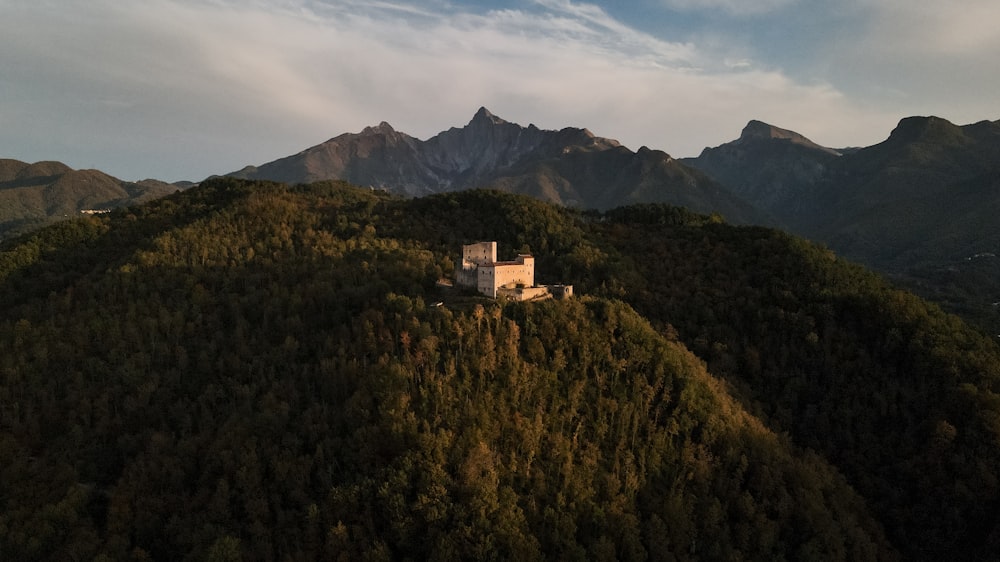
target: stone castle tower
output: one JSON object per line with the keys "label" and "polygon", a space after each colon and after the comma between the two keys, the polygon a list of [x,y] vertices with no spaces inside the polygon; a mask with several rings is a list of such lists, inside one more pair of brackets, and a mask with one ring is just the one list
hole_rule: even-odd
{"label": "stone castle tower", "polygon": [[461,265],[456,270],[456,282],[460,285],[475,287],[480,293],[495,298],[502,288],[534,288],[534,259],[531,255],[521,254],[513,261],[497,261],[497,241],[463,245]]}

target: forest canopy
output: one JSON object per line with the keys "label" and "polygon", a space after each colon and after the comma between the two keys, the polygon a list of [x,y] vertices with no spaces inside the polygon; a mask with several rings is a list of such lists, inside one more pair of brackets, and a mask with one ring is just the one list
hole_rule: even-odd
{"label": "forest canopy", "polygon": [[[297,186],[220,178],[152,203],[58,224],[3,244],[0,252],[0,551],[9,559],[179,560],[448,559],[811,560],[980,559],[1000,549],[1000,349],[964,323],[821,248],[768,229],[732,226],[673,207],[649,205],[588,214],[500,192],[472,191],[406,200],[336,182]],[[574,283],[581,299],[526,304],[496,301],[435,284],[451,275],[462,243],[496,239],[502,248],[535,254],[539,281]]]}

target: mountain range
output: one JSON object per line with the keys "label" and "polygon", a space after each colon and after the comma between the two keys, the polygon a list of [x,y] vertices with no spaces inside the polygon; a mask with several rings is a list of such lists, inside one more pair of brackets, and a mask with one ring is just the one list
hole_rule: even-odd
{"label": "mountain range", "polygon": [[137,204],[157,198],[189,186],[190,184],[169,184],[155,180],[145,180],[138,182],[128,182],[120,180],[97,170],[75,170],[60,162],[46,161],[30,164],[12,159],[0,159],[0,238],[11,236],[69,216],[77,216],[81,211],[106,209]]}
{"label": "mountain range", "polygon": [[[755,120],[748,123],[737,140],[706,149],[696,158],[675,159],[664,152],[643,147],[634,152],[612,139],[598,137],[586,129],[569,127],[556,131],[511,123],[481,107],[466,126],[454,127],[421,141],[383,122],[357,133],[345,133],[293,155],[231,173],[231,177],[299,183],[338,179],[411,197],[476,188],[495,188],[575,208],[603,210],[638,203],[668,203],[706,214],[717,213],[731,223],[775,226],[822,243],[841,254],[873,268],[996,334],[1000,331],[1000,263],[1000,232],[995,219],[1000,210],[1000,121],[958,126],[938,117],[903,118],[884,142],[869,147],[833,148],[822,146],[798,133]],[[106,208],[142,201],[188,185],[169,185],[149,180],[134,185],[93,170],[74,171],[59,163],[28,164],[8,159],[0,162],[0,201],[5,209],[0,236],[8,236],[88,208]]]}
{"label": "mountain range", "polygon": [[758,122],[750,122],[738,140],[705,151],[698,157],[683,161],[710,174],[746,200],[772,215],[791,231],[825,241],[850,256],[895,265],[909,265],[918,253],[937,258],[973,255],[996,247],[1000,241],[1000,229],[985,229],[981,217],[994,217],[1000,198],[997,181],[1000,171],[1000,121],[958,126],[938,117],[911,117],[902,120],[885,141],[870,147],[843,151],[821,147],[802,136]]}
{"label": "mountain range", "polygon": [[550,202],[586,209],[605,209],[633,203],[665,202],[705,213],[720,213],[734,223],[752,223],[764,220],[752,207],[697,170],[680,163],[664,152],[643,147],[635,153],[614,140],[598,137],[586,129],[568,127],[558,131],[543,130],[531,125],[525,127],[503,120],[482,107],[465,127],[448,129],[425,141],[397,131],[385,122],[356,134],[343,134],[297,154],[229,174],[233,177],[299,183],[335,179],[412,196],[476,188],[491,188],[528,195]]}
{"label": "mountain range", "polygon": [[700,157],[683,160],[687,164],[702,170],[776,220],[784,229],[828,245],[837,252],[890,275],[910,287],[995,330],[1000,330],[1000,316],[993,304],[1000,295],[1000,243],[1000,120],[959,126],[937,117],[911,117],[903,119],[884,142],[864,148],[834,150],[820,146],[800,135],[758,122],[751,122],[736,141],[704,150]]}
{"label": "mountain range", "polygon": [[1000,295],[1000,231],[995,221],[1000,203],[1000,121],[958,126],[938,117],[903,118],[885,141],[870,147],[826,148],[795,132],[755,120],[749,122],[737,140],[704,150],[697,158],[674,159],[664,152],[643,147],[636,152],[577,127],[553,132],[507,122],[482,107],[465,127],[450,129],[422,142],[383,123],[356,134],[344,134],[289,157],[229,174],[235,177],[298,183],[337,178],[412,196],[481,187],[526,194],[544,200],[578,208],[605,209],[636,203],[663,202],[705,213],[718,213],[732,223],[773,225],[816,241],[881,272],[990,330],[1000,332],[1000,315],[994,304]]}

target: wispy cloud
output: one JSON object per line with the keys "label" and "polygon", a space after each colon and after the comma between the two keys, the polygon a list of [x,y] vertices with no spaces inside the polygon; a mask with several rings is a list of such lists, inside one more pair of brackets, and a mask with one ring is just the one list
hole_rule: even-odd
{"label": "wispy cloud", "polygon": [[[11,147],[51,147],[94,165],[125,175],[159,175],[167,179],[195,178],[277,158],[340,133],[385,120],[404,131],[425,138],[449,126],[463,124],[481,104],[508,119],[549,128],[580,125],[631,146],[648,145],[682,156],[733,138],[750,117],[818,135],[817,142],[835,144],[856,138],[863,122],[888,131],[895,119],[860,108],[827,82],[799,83],[779,69],[742,56],[721,58],[689,42],[673,41],[635,30],[593,4],[558,0],[538,0],[519,9],[469,11],[446,2],[280,0],[245,2],[225,0],[150,0],[140,5],[104,0],[61,6],[0,0],[12,32],[0,38],[0,66],[10,82],[0,101],[0,115],[16,115],[0,132],[0,151],[16,157]],[[99,154],[120,154],[117,165],[100,162]]]}
{"label": "wispy cloud", "polygon": [[704,12],[721,10],[732,15],[742,16],[751,15],[756,15],[771,12],[794,3],[799,0],[662,0],[663,4],[675,10],[684,11],[695,11]]}

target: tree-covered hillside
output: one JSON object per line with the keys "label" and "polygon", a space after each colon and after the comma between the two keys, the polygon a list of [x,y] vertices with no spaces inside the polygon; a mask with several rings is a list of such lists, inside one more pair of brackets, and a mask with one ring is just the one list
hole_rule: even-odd
{"label": "tree-covered hillside", "polygon": [[[956,320],[816,248],[768,230],[736,228],[665,206],[634,207],[602,214],[582,214],[509,194],[473,191],[406,201],[332,182],[299,187],[223,179],[145,205],[54,225],[0,247],[0,551],[5,559],[199,560],[426,559],[871,560],[983,557],[998,547],[999,350]],[[581,299],[525,304],[497,302],[434,284],[450,274],[462,243],[496,238],[504,255],[526,250],[536,254],[540,282],[574,282]]]}
{"label": "tree-covered hillside", "polygon": [[661,205],[634,206],[603,213],[579,214],[496,194],[473,192],[416,200],[417,211],[407,223],[403,210],[394,222],[448,246],[463,238],[479,239],[496,232],[503,244],[535,251],[540,275],[577,284],[578,292],[625,300],[665,333],[674,333],[709,365],[709,371],[730,383],[743,404],[775,430],[789,434],[797,444],[819,452],[845,474],[856,489],[868,498],[891,538],[909,559],[987,559],[1000,549],[1000,424],[1000,349],[995,342],[936,307],[891,286],[877,276],[803,240],[767,228],[726,226],[720,220]]}
{"label": "tree-covered hillside", "polygon": [[154,180],[145,180],[138,182],[128,182],[117,179],[97,170],[74,170],[60,162],[46,161],[30,164],[12,159],[0,158],[0,239],[8,238],[35,230],[49,224],[71,217],[76,217],[84,210],[100,210],[108,208],[140,204],[177,191],[189,185],[183,183],[171,185]]}

